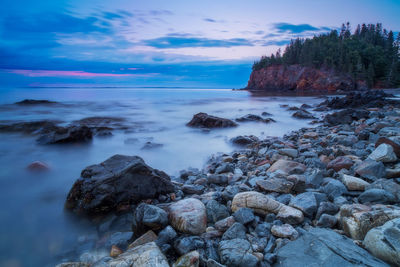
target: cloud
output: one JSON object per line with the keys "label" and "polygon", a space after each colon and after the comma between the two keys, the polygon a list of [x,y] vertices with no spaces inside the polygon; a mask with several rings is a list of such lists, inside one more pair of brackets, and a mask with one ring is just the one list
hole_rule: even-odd
{"label": "cloud", "polygon": [[168,48],[174,48],[197,47],[223,47],[244,46],[253,46],[252,42],[246,39],[240,38],[224,39],[218,40],[220,39],[199,38],[191,37],[175,37],[168,36],[162,37],[152,39],[144,40],[143,43],[148,46],[161,49]]}
{"label": "cloud", "polygon": [[295,34],[297,33],[301,33],[309,31],[318,31],[321,29],[308,24],[297,24],[299,25],[282,22],[278,23],[273,24],[274,29],[278,31],[276,32],[282,33],[286,32]]}

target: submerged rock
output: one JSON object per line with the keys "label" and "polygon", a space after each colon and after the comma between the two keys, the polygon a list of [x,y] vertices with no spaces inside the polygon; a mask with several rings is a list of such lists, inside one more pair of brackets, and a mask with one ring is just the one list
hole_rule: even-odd
{"label": "submerged rock", "polygon": [[51,131],[45,133],[36,140],[40,144],[52,144],[73,143],[86,142],[91,140],[93,136],[93,132],[89,127],[85,126],[72,126],[68,127],[57,127]]}
{"label": "submerged rock", "polygon": [[262,122],[267,123],[274,122],[276,121],[271,118],[263,118],[260,116],[252,114],[248,114],[246,115],[236,119],[236,121],[241,122],[250,122],[248,121]]}
{"label": "submerged rock", "polygon": [[49,105],[58,103],[58,102],[47,100],[41,100],[29,99],[25,99],[23,100],[15,103],[13,104],[20,105],[25,105],[29,106],[34,105]]}
{"label": "submerged rock", "polygon": [[148,166],[140,157],[134,156],[115,155],[100,164],[89,166],[82,171],[81,176],[74,184],[69,193],[64,207],[73,211],[78,214],[93,215],[103,215],[116,210],[121,206],[136,203],[143,199],[154,198],[161,194],[169,193],[174,191],[174,187],[170,180],[169,176],[163,172]]}
{"label": "submerged rock", "polygon": [[231,120],[210,115],[206,113],[198,113],[193,116],[193,117],[191,121],[186,125],[192,127],[214,128],[218,128],[235,127],[237,126],[237,124]]}

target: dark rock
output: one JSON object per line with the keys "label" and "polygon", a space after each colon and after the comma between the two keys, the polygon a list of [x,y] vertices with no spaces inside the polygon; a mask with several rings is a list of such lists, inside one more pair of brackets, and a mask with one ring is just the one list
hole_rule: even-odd
{"label": "dark rock", "polygon": [[224,219],[230,215],[227,207],[226,206],[219,203],[215,200],[211,200],[207,202],[206,207],[207,217],[207,221],[210,222],[214,223],[223,219]]}
{"label": "dark rock", "polygon": [[384,164],[381,162],[377,162],[373,160],[367,159],[360,164],[361,165],[356,166],[355,171],[356,173],[362,177],[367,179],[370,181],[374,181],[385,176],[386,170]]}
{"label": "dark rock", "polygon": [[293,114],[292,115],[293,117],[303,119],[315,119],[315,117],[309,112],[305,110],[300,109],[300,110],[297,111]]}
{"label": "dark rock", "polygon": [[57,127],[51,131],[48,132],[41,135],[36,141],[40,144],[55,144],[72,143],[76,143],[87,142],[91,140],[93,136],[91,129],[85,126],[71,126],[69,127]]}
{"label": "dark rock", "polygon": [[236,127],[237,125],[236,123],[231,120],[210,115],[206,113],[199,113],[194,115],[192,119],[187,125],[187,126],[194,127],[215,128]]}
{"label": "dark rock", "polygon": [[365,110],[364,110],[345,109],[331,114],[327,114],[324,119],[324,120],[328,125],[333,126],[344,124],[350,124],[355,120],[357,120],[370,117],[369,116],[369,112]]}
{"label": "dark rock", "polygon": [[144,150],[148,150],[155,149],[163,147],[163,144],[155,143],[149,141],[145,143],[141,149]]}
{"label": "dark rock", "polygon": [[259,180],[255,183],[259,186],[258,187],[265,191],[270,192],[286,193],[290,193],[294,185],[293,183],[285,179],[272,177],[266,180]]}
{"label": "dark rock", "polygon": [[207,182],[211,184],[224,185],[228,183],[228,176],[221,174],[218,175],[214,174],[207,177]]}
{"label": "dark rock", "polygon": [[238,136],[231,139],[231,141],[233,144],[245,146],[245,145],[249,145],[259,141],[259,139],[255,136],[251,135],[249,136]]}
{"label": "dark rock", "polygon": [[369,189],[362,193],[358,198],[359,202],[362,203],[373,203],[388,204],[392,203],[396,201],[396,197],[391,193],[382,189]]}
{"label": "dark rock", "polygon": [[267,118],[265,119],[257,115],[252,114],[248,114],[246,115],[236,119],[236,121],[241,122],[247,122],[251,121],[262,122],[267,123],[274,122],[276,121],[271,118]]}
{"label": "dark rock", "polygon": [[337,197],[342,195],[347,192],[347,190],[344,184],[337,180],[332,179],[323,187],[323,191],[327,194],[329,199],[332,200]]}
{"label": "dark rock", "polygon": [[238,238],[242,239],[246,239],[246,228],[241,224],[237,222],[236,222],[223,234],[222,239],[223,240],[229,240]]}
{"label": "dark rock", "polygon": [[205,252],[207,256],[208,259],[213,259],[211,260],[219,261],[218,248],[218,242],[217,242],[213,240],[209,240],[209,239],[205,241]]}
{"label": "dark rock", "polygon": [[250,267],[256,267],[258,263],[258,258],[252,255],[252,251],[251,246],[249,242],[243,239],[233,239],[231,240],[225,240],[220,242],[218,248],[221,261],[224,264],[231,267],[239,267],[243,266]]}
{"label": "dark rock", "polygon": [[171,226],[168,226],[158,233],[158,237],[156,241],[156,244],[160,247],[165,244],[169,244],[177,237],[177,233],[176,232]]}
{"label": "dark rock", "polygon": [[166,194],[174,191],[174,187],[170,180],[169,176],[163,172],[152,168],[145,164],[141,157],[133,156],[115,155],[98,165],[92,165],[86,168],[82,171],[81,176],[74,184],[69,193],[66,200],[65,207],[79,214],[94,215],[103,215],[112,211],[116,211],[120,207],[127,204],[136,203],[143,199],[154,198],[161,194]]}
{"label": "dark rock", "polygon": [[41,172],[50,170],[50,168],[46,163],[39,161],[35,161],[33,162],[27,166],[27,169],[34,172]]}
{"label": "dark rock", "polygon": [[317,210],[317,202],[313,192],[307,192],[298,195],[293,198],[292,199],[289,204],[289,205],[302,211],[307,217],[312,218],[314,218],[313,217]]}
{"label": "dark rock", "polygon": [[197,194],[199,195],[203,193],[205,188],[204,186],[200,185],[194,185],[186,184],[180,189],[186,194]]}
{"label": "dark rock", "polygon": [[331,202],[321,202],[318,208],[316,216],[316,219],[318,219],[323,215],[321,214],[326,214],[333,215],[337,213],[339,209],[339,207],[335,204]]}
{"label": "dark rock", "polygon": [[322,215],[319,219],[317,223],[317,226],[325,228],[332,228],[336,225],[337,221],[338,221],[336,217],[328,214],[322,214]]}
{"label": "dark rock", "polygon": [[400,200],[400,185],[392,180],[393,179],[389,179],[381,178],[383,179],[379,179],[365,187],[365,190],[374,189],[382,189],[392,194],[396,197],[396,200]]}
{"label": "dark rock", "polygon": [[340,156],[335,159],[329,162],[327,166],[327,169],[332,169],[338,172],[342,169],[349,169],[353,166],[354,162],[350,159],[348,157],[342,156]]}
{"label": "dark rock", "polygon": [[264,222],[262,223],[257,225],[257,228],[256,226],[255,231],[257,235],[258,236],[262,238],[265,237],[269,237],[270,235],[271,224]]}
{"label": "dark rock", "polygon": [[58,102],[46,100],[38,100],[30,99],[26,99],[15,103],[13,104],[20,105],[32,106],[35,105],[48,105],[57,104]]}
{"label": "dark rock", "polygon": [[200,237],[196,236],[188,236],[186,237],[181,237],[175,240],[174,245],[175,250],[177,251],[179,255],[183,255],[189,252],[197,249],[204,248],[205,243],[204,242]]}
{"label": "dark rock", "polygon": [[59,121],[53,121],[43,120],[43,121],[21,122],[9,124],[0,124],[0,132],[19,132],[27,134],[42,134],[57,130],[59,127],[56,125],[61,122]]}
{"label": "dark rock", "polygon": [[274,266],[343,266],[389,266],[371,255],[365,250],[354,244],[352,240],[337,233],[332,230],[323,228],[311,228],[310,230],[305,232],[296,240],[291,242],[277,250],[277,260]]}
{"label": "dark rock", "polygon": [[222,163],[215,171],[215,173],[219,174],[223,173],[234,172],[234,168],[233,164],[229,163]]}
{"label": "dark rock", "polygon": [[105,246],[108,251],[113,245],[114,245],[121,249],[125,249],[127,247],[132,236],[132,232],[114,232],[106,242]]}
{"label": "dark rock", "polygon": [[136,237],[141,235],[151,229],[155,231],[159,230],[167,226],[168,222],[168,214],[162,209],[156,206],[143,203],[141,203],[136,209],[134,213],[134,221],[132,227]]}
{"label": "dark rock", "polygon": [[248,208],[239,208],[234,214],[233,212],[233,216],[235,220],[236,221],[244,225],[245,225],[253,221],[255,218],[253,210]]}

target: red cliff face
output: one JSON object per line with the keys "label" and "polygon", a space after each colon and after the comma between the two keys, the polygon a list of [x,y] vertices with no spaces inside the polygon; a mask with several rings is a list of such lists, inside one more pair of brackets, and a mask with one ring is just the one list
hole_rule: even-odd
{"label": "red cliff face", "polygon": [[291,90],[296,91],[300,90],[313,91],[313,90],[333,92],[340,90],[349,91],[357,89],[361,89],[366,86],[359,82],[355,83],[350,75],[343,74],[339,74],[331,70],[318,69],[296,65],[285,66],[283,65],[274,65],[259,70],[253,71],[248,82],[247,89],[254,91],[278,91]]}

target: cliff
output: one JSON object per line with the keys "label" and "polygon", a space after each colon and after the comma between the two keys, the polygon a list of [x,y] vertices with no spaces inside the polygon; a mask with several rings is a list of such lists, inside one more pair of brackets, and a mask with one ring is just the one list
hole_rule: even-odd
{"label": "cliff", "polygon": [[366,89],[365,83],[361,81],[355,82],[350,75],[338,73],[332,70],[311,68],[298,65],[291,65],[287,66],[283,65],[273,65],[257,70],[253,70],[250,76],[246,89],[253,91],[264,91],[268,92],[285,91],[323,91],[330,92],[359,90]]}

